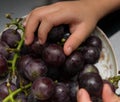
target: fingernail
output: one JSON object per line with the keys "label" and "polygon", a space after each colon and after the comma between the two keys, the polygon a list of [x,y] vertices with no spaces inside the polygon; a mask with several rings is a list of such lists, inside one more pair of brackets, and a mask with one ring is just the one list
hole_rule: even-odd
{"label": "fingernail", "polygon": [[67,55],[70,55],[72,52],[72,47],[70,45],[67,49]]}

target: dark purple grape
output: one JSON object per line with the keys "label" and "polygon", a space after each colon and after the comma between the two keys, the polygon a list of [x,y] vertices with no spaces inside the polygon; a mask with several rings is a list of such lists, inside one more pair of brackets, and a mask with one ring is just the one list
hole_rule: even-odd
{"label": "dark purple grape", "polygon": [[40,59],[32,59],[34,60],[30,60],[28,64],[26,66],[24,70],[24,73],[28,80],[29,79],[30,81],[34,81],[37,77],[41,76],[45,76],[47,73],[47,67],[44,62]]}
{"label": "dark purple grape", "polygon": [[25,56],[21,56],[18,60],[17,65],[17,70],[19,74],[25,77],[24,72],[26,66],[30,61],[31,59],[32,61],[32,57],[29,55],[23,55]]}
{"label": "dark purple grape", "polygon": [[87,90],[91,97],[95,97],[100,98],[102,97],[103,83],[103,81],[101,77],[98,73],[90,72],[86,73],[85,73],[80,76],[79,77],[78,84],[79,82],[79,88],[83,88]]}
{"label": "dark purple grape", "polygon": [[53,95],[54,91],[54,85],[55,87],[54,83],[50,78],[46,77],[40,77],[36,79],[33,83],[31,89],[34,96],[36,98],[40,100],[47,100],[48,99]]}
{"label": "dark purple grape", "polygon": [[45,45],[46,47],[46,44],[42,45],[40,44],[37,38],[35,38],[32,44],[28,46],[28,48],[30,52],[30,53],[34,53],[34,55],[36,55],[38,57],[42,55],[42,51],[44,47]]}
{"label": "dark purple grape", "polygon": [[[7,82],[4,82],[0,84],[0,100],[2,100],[7,96],[9,95],[7,84]],[[14,84],[10,83],[10,87],[9,87],[11,90],[12,91],[16,90],[17,88]]]}
{"label": "dark purple grape", "polygon": [[9,50],[8,52],[9,47],[5,42],[0,40],[0,53],[7,58],[8,58],[9,54]]}
{"label": "dark purple grape", "polygon": [[79,72],[83,70],[84,66],[84,58],[80,52],[76,51],[74,52],[69,56],[68,57],[66,60],[64,69],[63,69],[66,74],[67,72],[67,74],[72,76],[77,74]]}
{"label": "dark purple grape", "polygon": [[99,49],[93,46],[83,46],[85,47],[81,48],[81,51],[85,60],[85,63],[88,64],[94,64],[98,62],[100,55],[100,51],[98,50]]}
{"label": "dark purple grape", "polygon": [[2,34],[1,39],[7,43],[11,48],[15,48],[18,44],[18,43],[21,39],[20,33],[16,30],[12,29],[9,29],[5,30]]}
{"label": "dark purple grape", "polygon": [[69,89],[64,83],[56,83],[55,87],[55,91],[53,96],[52,97],[52,102],[70,102]]}
{"label": "dark purple grape", "polygon": [[53,43],[60,41],[61,40],[63,36],[66,32],[67,25],[60,25],[53,27],[48,34],[47,41],[50,42],[55,42]]}
{"label": "dark purple grape", "polygon": [[0,75],[1,77],[5,76],[8,71],[8,67],[6,58],[2,55],[0,53]]}
{"label": "dark purple grape", "polygon": [[94,35],[89,36],[86,40],[85,43],[85,44],[89,46],[89,45],[92,46],[97,47],[101,52],[102,48],[102,42],[100,38]]}
{"label": "dark purple grape", "polygon": [[65,61],[66,56],[65,55],[63,49],[60,45],[54,44],[50,44],[43,49],[42,57],[46,64],[51,67],[55,67],[56,68],[61,66],[61,64],[62,66]]}

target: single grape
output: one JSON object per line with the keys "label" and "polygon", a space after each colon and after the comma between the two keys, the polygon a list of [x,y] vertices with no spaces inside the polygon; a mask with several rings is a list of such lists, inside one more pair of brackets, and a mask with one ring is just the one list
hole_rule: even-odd
{"label": "single grape", "polygon": [[84,58],[80,52],[76,51],[74,52],[69,56],[67,58],[64,65],[64,69],[63,69],[65,73],[71,76],[75,75],[79,72],[83,70],[84,66]]}
{"label": "single grape", "polygon": [[31,59],[32,61],[32,57],[29,55],[23,55],[25,56],[20,56],[17,62],[17,70],[19,74],[25,77],[25,76],[24,72],[25,68],[30,61]]}
{"label": "single grape", "polygon": [[50,42],[54,42],[55,43],[61,40],[64,35],[65,34],[66,34],[67,25],[62,25],[64,24],[60,25],[59,25],[52,28],[48,34],[47,41]]}
{"label": "single grape", "polygon": [[3,41],[0,40],[0,53],[7,58],[8,58],[9,54],[9,50],[8,52],[9,47],[8,44]]}
{"label": "single grape", "polygon": [[0,76],[3,77],[8,73],[8,66],[6,58],[2,55],[0,53]]}
{"label": "single grape", "polygon": [[102,97],[103,83],[103,81],[101,77],[98,73],[90,72],[86,73],[85,73],[80,76],[79,77],[78,84],[79,82],[79,88],[83,88],[87,90],[91,97],[95,97],[100,98]]}
{"label": "single grape", "polygon": [[87,45],[88,45],[96,47],[101,51],[102,49],[102,42],[100,38],[94,35],[89,36],[86,40],[85,43]]}
{"label": "single grape", "polygon": [[[7,82],[4,82],[0,84],[0,100],[2,100],[7,96],[9,95],[8,89]],[[10,83],[10,87],[9,87],[11,91],[13,91],[17,89],[17,88],[14,84]]]}
{"label": "single grape", "polygon": [[16,30],[12,29],[8,29],[4,31],[3,32],[1,36],[1,39],[7,43],[11,48],[15,48],[18,44],[18,43],[21,39],[20,33]]}
{"label": "single grape", "polygon": [[57,82],[59,83],[56,83],[55,87],[55,91],[53,96],[52,97],[52,102],[70,102],[69,89],[65,84],[61,82],[62,83]]}
{"label": "single grape", "polygon": [[64,62],[66,57],[63,51],[63,49],[60,45],[54,44],[50,44],[43,49],[42,57],[46,64],[50,67],[55,67],[56,68],[61,66],[61,64],[62,66]]}
{"label": "single grape", "polygon": [[36,79],[33,83],[31,89],[34,96],[36,98],[40,100],[47,100],[48,99],[53,95],[54,91],[54,85],[55,87],[54,83],[50,78],[46,77],[40,77]]}
{"label": "single grape", "polygon": [[93,64],[97,63],[100,57],[100,51],[98,50],[99,49],[93,46],[83,46],[85,47],[81,48],[81,50],[80,50],[83,55],[84,59],[85,59],[85,63],[88,64]]}
{"label": "single grape", "polygon": [[47,67],[43,61],[39,58],[40,59],[34,59],[29,61],[29,62],[26,66],[24,70],[24,73],[28,80],[29,79],[30,81],[34,81],[37,77],[42,76],[46,76],[47,72]]}

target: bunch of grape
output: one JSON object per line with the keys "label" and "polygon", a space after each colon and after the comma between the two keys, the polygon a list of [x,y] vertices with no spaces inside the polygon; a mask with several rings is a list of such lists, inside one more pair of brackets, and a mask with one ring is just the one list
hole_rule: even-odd
{"label": "bunch of grape", "polygon": [[[102,48],[102,42],[100,38],[96,36],[92,35],[89,36],[71,55],[67,56],[64,54],[63,47],[64,43],[70,35],[69,29],[69,25],[60,25],[52,28],[48,35],[47,41],[44,45],[40,45],[38,41],[37,34],[37,32],[35,32],[35,37],[33,43],[27,47],[24,43],[24,28],[22,25],[22,19],[12,19],[8,14],[7,19],[8,17],[11,21],[12,22],[7,25],[12,25],[17,26],[13,28],[9,27],[4,31],[2,32],[0,42],[0,77],[1,81],[0,88],[0,101],[5,102],[77,102],[76,94],[79,89],[80,88],[84,88],[88,91],[90,95],[92,100],[98,102],[98,99],[101,99],[102,93],[103,84],[104,82],[99,73],[99,70],[93,65],[98,62]],[[18,31],[21,30],[23,34],[22,34]]]}

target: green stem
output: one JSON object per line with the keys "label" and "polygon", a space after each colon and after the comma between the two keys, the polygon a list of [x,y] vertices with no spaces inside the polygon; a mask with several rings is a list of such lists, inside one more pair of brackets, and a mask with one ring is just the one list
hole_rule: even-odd
{"label": "green stem", "polygon": [[[19,56],[18,53],[15,53],[15,54],[12,61],[12,73],[13,77],[15,74],[16,66],[16,62]],[[21,40],[18,45],[16,49],[17,51],[21,51],[20,50],[23,44],[24,40],[24,35],[23,33]]]}
{"label": "green stem", "polygon": [[2,102],[10,102],[8,101],[12,102],[16,102],[15,101],[13,98],[14,96],[21,92],[25,89],[26,89],[30,88],[32,84],[31,83],[27,85],[12,92],[10,92],[12,93],[8,95]]}

